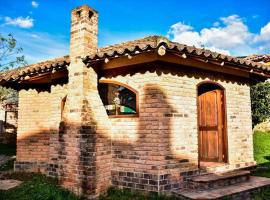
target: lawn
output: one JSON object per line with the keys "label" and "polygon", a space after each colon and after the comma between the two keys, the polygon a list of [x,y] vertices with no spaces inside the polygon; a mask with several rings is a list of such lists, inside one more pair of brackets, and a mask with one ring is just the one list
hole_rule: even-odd
{"label": "lawn", "polygon": [[[0,191],[0,200],[12,200],[16,199],[21,200],[85,200],[84,198],[76,196],[72,193],[62,188],[57,184],[57,180],[50,178],[40,174],[28,173],[12,173],[10,174],[5,174],[4,178],[20,180],[24,181],[24,183],[18,187],[7,191]],[[156,194],[147,194],[133,191],[126,189],[122,190],[114,188],[109,188],[106,194],[101,195],[99,198],[101,200],[157,200],[175,200],[174,197],[161,196]]]}
{"label": "lawn", "polygon": [[255,171],[253,175],[268,177],[270,178],[270,133],[268,133],[256,131],[254,134],[253,140],[254,144],[254,155],[256,162],[257,160],[258,167],[256,171]]}
{"label": "lawn", "polygon": [[25,181],[24,182],[24,183],[18,187],[15,188],[7,191],[1,191],[0,189],[0,200],[16,200],[14,199],[23,200],[81,200],[83,199],[76,196],[72,193],[62,188],[58,185],[56,180],[51,178],[45,177],[44,175],[27,173],[13,173],[11,174],[6,174],[4,178],[8,178]]}
{"label": "lawn", "polygon": [[163,195],[159,195],[155,193],[150,193],[148,194],[135,191],[128,189],[124,189],[122,190],[115,188],[112,187],[108,189],[106,194],[102,195],[100,195],[99,200],[175,200],[178,198]]}

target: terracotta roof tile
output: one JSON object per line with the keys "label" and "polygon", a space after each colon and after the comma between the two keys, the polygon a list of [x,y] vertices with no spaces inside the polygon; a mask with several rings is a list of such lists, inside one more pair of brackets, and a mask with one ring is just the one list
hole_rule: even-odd
{"label": "terracotta roof tile", "polygon": [[46,72],[54,70],[52,69],[60,70],[68,65],[69,65],[69,56],[64,56],[62,57],[49,60],[48,60],[34,64],[19,68],[7,71],[2,72],[0,75],[0,80],[1,82],[10,81],[14,81],[18,80],[21,76],[26,76],[24,75]]}
{"label": "terracotta roof tile", "polygon": [[[253,68],[269,74],[270,74],[270,67],[262,63],[254,62],[258,60],[252,57],[238,58],[222,54],[205,49],[197,48],[193,46],[189,46],[170,41],[167,38],[158,36],[151,36],[140,39],[126,42],[122,43],[101,48],[98,49],[96,54],[90,55],[83,59],[84,62],[87,62],[105,60],[106,58],[124,56],[128,54],[136,54],[157,49],[161,46],[165,47],[169,51],[173,51],[182,55],[195,56],[202,58],[208,59],[212,59],[218,61],[225,62],[228,64],[239,65],[253,69]],[[49,60],[35,64],[1,73],[0,76],[0,81],[2,82],[15,81],[19,79],[23,76],[30,74],[41,73],[47,71],[52,71],[54,68],[59,70],[67,67],[70,63],[69,56],[65,56],[55,59]]]}
{"label": "terracotta roof tile", "polygon": [[252,55],[242,58],[247,61],[259,62],[266,63],[270,62],[270,54],[263,54],[261,55]]}

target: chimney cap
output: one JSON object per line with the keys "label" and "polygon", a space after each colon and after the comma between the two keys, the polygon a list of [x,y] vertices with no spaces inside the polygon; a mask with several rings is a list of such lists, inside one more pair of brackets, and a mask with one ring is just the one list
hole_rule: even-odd
{"label": "chimney cap", "polygon": [[86,4],[79,6],[74,8],[73,10],[72,8],[72,12],[77,12],[79,10],[89,10],[98,14],[98,11],[97,11],[93,8]]}

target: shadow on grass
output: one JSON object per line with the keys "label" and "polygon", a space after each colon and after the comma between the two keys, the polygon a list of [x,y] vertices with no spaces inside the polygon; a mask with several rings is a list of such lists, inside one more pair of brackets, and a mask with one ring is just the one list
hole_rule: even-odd
{"label": "shadow on grass", "polygon": [[257,164],[257,167],[252,171],[252,175],[257,176],[265,177],[270,178],[270,156],[264,156],[264,159],[267,160],[268,160],[268,162],[264,162],[264,163]]}
{"label": "shadow on grass", "polygon": [[7,191],[1,191],[0,189],[0,200],[12,200],[16,199],[25,200],[61,200],[82,200],[82,198],[78,197],[72,193],[62,188],[58,185],[57,184],[57,180],[55,179],[49,178],[44,175],[39,174],[25,173],[12,173],[10,174],[6,174],[1,178],[4,179],[14,179],[23,181],[23,184],[17,187]]}

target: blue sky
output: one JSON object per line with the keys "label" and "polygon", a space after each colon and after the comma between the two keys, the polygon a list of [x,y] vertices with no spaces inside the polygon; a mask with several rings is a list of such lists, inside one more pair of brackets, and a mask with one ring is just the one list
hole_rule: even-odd
{"label": "blue sky", "polygon": [[242,55],[264,53],[270,53],[270,0],[259,0],[255,1],[249,0],[206,0],[202,1],[162,0],[87,0],[53,0],[37,0],[33,1],[29,0],[1,0],[0,9],[0,34],[4,34],[12,33],[18,41],[19,45],[24,49],[24,53],[28,62],[31,63],[68,54],[69,48],[70,16],[70,11],[75,7],[83,4],[87,4],[99,11],[99,47],[103,46],[129,40],[138,38],[149,35],[161,35],[169,37],[172,40],[190,45],[201,46],[220,52],[232,55]]}

